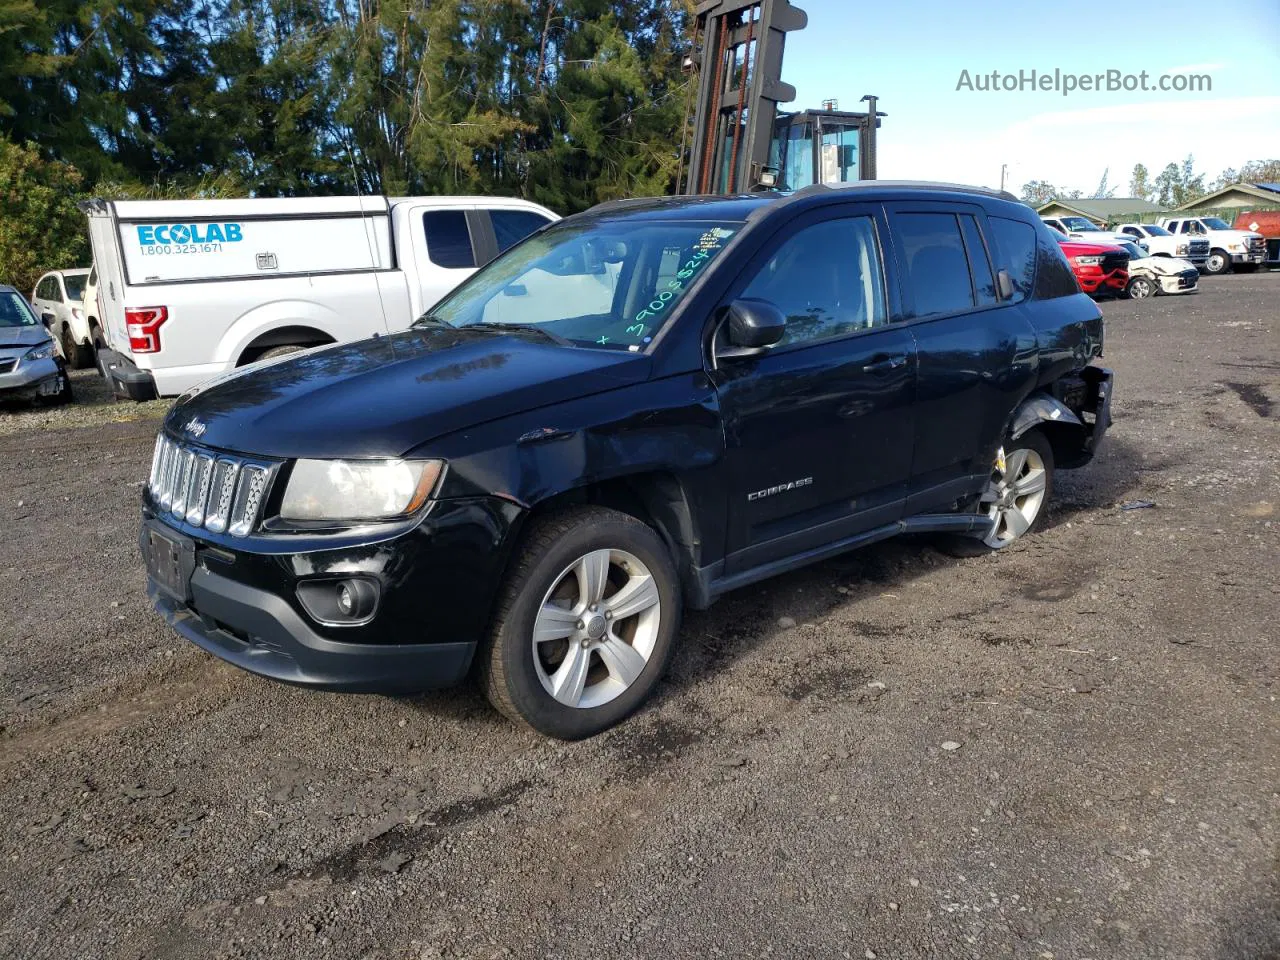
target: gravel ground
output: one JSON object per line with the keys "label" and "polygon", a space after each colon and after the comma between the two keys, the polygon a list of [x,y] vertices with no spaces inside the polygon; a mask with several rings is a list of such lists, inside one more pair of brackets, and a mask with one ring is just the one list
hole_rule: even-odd
{"label": "gravel ground", "polygon": [[1198,296],[1108,304],[1107,362],[1118,371],[1116,424],[1097,463],[1061,477],[1049,526],[1026,545],[969,562],[946,558],[924,541],[887,543],[747,590],[687,619],[672,670],[655,703],[620,728],[580,745],[551,743],[508,726],[469,689],[415,699],[345,697],[294,690],[239,673],[177,640],[147,608],[135,545],[136,498],[148,466],[155,419],[158,410],[107,404],[0,415],[0,605],[0,957],[341,957],[393,960],[451,957],[1258,958],[1280,958],[1280,595],[1276,505],[1280,502],[1280,273],[1206,279]]}

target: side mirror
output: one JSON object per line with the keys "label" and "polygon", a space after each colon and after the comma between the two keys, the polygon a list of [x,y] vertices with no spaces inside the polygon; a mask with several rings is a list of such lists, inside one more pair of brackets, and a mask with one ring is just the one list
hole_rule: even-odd
{"label": "side mirror", "polygon": [[721,356],[745,356],[755,354],[779,342],[785,334],[786,320],[783,314],[774,304],[762,299],[744,298],[733,301],[728,307],[727,334],[730,349],[721,352]]}

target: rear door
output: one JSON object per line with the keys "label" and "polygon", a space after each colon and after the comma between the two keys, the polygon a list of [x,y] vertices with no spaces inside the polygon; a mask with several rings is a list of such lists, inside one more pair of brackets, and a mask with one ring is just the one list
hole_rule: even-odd
{"label": "rear door", "polygon": [[730,483],[727,575],[796,555],[898,520],[912,458],[915,349],[910,330],[892,321],[897,312],[885,266],[885,221],[874,205],[844,204],[813,211],[784,228],[748,265],[731,290],[731,297],[758,298],[774,303],[788,319],[784,340],[757,357],[725,359],[712,371],[724,422]]}
{"label": "rear door", "polygon": [[918,352],[918,368],[914,450],[906,507],[906,514],[949,510],[959,498],[981,490],[991,472],[993,455],[1010,413],[1032,378],[1037,354],[1035,332],[1019,303],[1000,299],[984,211],[978,204],[913,201],[888,204],[899,274],[903,280],[903,299]]}

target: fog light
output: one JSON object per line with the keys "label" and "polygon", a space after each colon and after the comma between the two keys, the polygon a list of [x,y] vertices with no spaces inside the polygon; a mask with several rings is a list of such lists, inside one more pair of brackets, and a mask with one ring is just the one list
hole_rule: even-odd
{"label": "fog light", "polygon": [[355,626],[369,622],[375,615],[380,597],[380,587],[376,580],[366,577],[351,577],[336,580],[332,579],[304,581],[297,586],[297,596],[308,614],[319,623],[330,626]]}

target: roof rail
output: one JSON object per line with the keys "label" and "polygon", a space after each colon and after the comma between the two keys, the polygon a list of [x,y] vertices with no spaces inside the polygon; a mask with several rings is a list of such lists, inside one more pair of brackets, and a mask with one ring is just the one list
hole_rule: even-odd
{"label": "roof rail", "polygon": [[804,187],[794,193],[793,197],[802,197],[830,191],[885,190],[941,190],[963,193],[973,193],[1018,203],[1023,202],[1007,191],[994,188],[946,182],[899,180],[861,180],[842,183],[815,184]]}

